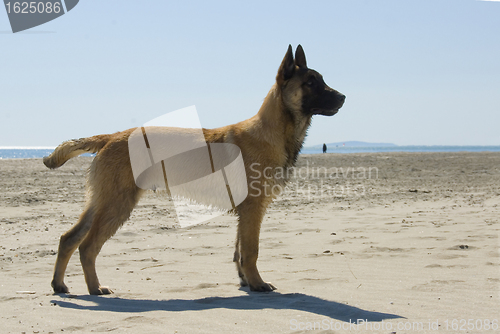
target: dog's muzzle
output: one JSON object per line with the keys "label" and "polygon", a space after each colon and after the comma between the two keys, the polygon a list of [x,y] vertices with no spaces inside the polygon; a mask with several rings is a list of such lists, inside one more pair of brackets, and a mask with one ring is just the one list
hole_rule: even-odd
{"label": "dog's muzzle", "polygon": [[310,109],[312,113],[317,115],[332,116],[336,114],[343,105],[345,101],[346,97],[346,96],[342,94],[338,94],[341,95],[336,98],[338,102],[336,103],[336,107],[335,107],[331,109],[320,108],[316,108]]}

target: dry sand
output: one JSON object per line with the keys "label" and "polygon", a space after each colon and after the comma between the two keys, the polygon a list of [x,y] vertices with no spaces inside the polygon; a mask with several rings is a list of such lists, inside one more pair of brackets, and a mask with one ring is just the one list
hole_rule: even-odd
{"label": "dry sand", "polygon": [[[121,333],[261,333],[315,332],[334,333],[498,333],[500,269],[499,244],[500,217],[500,153],[378,153],[339,155],[301,155],[296,176],[285,193],[269,209],[262,227],[259,268],[263,277],[279,288],[273,293],[254,293],[239,287],[232,256],[236,227],[235,217],[226,215],[204,224],[184,229],[174,227],[174,214],[164,198],[150,192],[138,205],[131,218],[103,248],[96,264],[100,281],[114,289],[115,294],[108,296],[88,296],[77,252],[71,259],[66,279],[72,295],[53,295],[50,284],[59,237],[76,222],[84,203],[84,177],[91,158],[76,158],[56,171],[46,170],[40,159],[18,160],[0,160],[0,316],[2,333],[116,332]],[[348,323],[363,319],[368,322],[358,327]]]}

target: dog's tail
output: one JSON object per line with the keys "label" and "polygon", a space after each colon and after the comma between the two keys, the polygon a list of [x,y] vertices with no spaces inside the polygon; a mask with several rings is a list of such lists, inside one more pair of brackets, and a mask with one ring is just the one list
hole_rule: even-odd
{"label": "dog's tail", "polygon": [[98,135],[92,137],[69,140],[59,145],[50,155],[43,158],[43,163],[49,168],[53,169],[57,168],[61,166],[67,161],[72,158],[85,153],[96,153],[106,145],[110,139],[110,135]]}

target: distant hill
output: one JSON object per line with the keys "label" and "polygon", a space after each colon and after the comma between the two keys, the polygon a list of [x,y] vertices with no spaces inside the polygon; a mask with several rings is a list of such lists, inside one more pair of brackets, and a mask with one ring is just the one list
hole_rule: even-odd
{"label": "distant hill", "polygon": [[[326,144],[328,148],[343,147],[393,147],[398,146],[398,145],[391,143],[373,143],[357,141],[345,141],[347,142],[326,143]],[[311,146],[307,147],[304,147],[303,150],[313,150],[322,149],[323,145],[324,144],[320,144],[318,145]]]}

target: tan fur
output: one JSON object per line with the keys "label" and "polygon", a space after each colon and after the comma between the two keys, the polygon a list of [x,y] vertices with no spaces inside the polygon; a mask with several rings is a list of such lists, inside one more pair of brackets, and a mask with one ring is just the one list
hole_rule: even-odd
{"label": "tan fur", "polygon": [[[266,176],[261,172],[267,167],[276,168],[291,167],[302,144],[312,116],[302,112],[301,107],[302,93],[302,80],[296,75],[283,81],[286,62],[293,58],[290,47],[278,73],[277,82],[270,90],[259,111],[254,117],[239,123],[215,129],[203,129],[206,141],[210,143],[231,143],[239,146],[244,160],[248,182],[253,182],[253,186],[263,191],[259,194],[254,191],[235,209],[239,218],[234,259],[242,285],[249,285],[253,291],[273,291],[276,287],[262,280],[256,265],[258,255],[260,227],[267,208],[274,198],[276,193],[265,193],[265,188],[284,184],[284,180]],[[50,168],[57,168],[71,158],[84,152],[98,152],[91,165],[87,183],[88,197],[85,209],[76,225],[61,236],[52,284],[55,293],[67,293],[68,289],[63,280],[68,262],[73,252],[79,247],[80,258],[88,289],[90,294],[108,294],[112,292],[109,288],[100,285],[95,268],[95,260],[102,246],[128,218],[143,192],[135,183],[130,162],[127,141],[134,129],[113,134],[90,137],[63,143],[48,157],[44,158],[45,165]],[[287,71],[298,72],[298,66],[293,64]],[[261,177],[256,179],[255,170],[259,170]],[[168,127],[160,131],[170,131]],[[300,50],[302,58],[303,51],[299,45]],[[305,55],[303,61],[305,66]]]}

